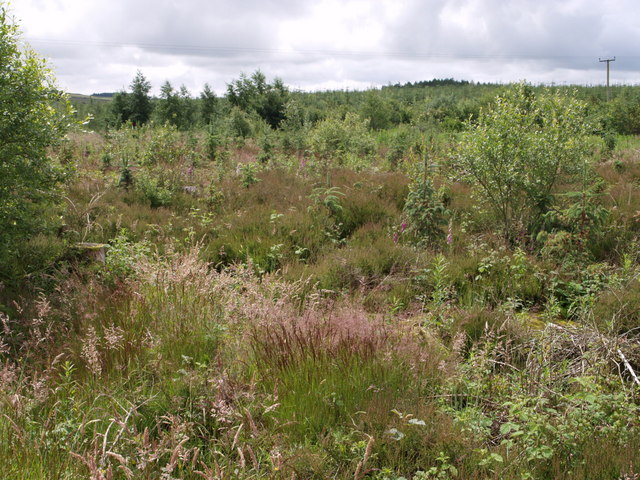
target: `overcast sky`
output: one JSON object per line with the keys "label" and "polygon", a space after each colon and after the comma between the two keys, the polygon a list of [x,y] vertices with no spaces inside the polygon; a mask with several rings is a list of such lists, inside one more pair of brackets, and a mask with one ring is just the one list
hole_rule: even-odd
{"label": "overcast sky", "polygon": [[139,69],[151,81],[155,95],[166,79],[176,87],[184,84],[195,97],[206,82],[220,95],[227,84],[244,72],[249,74],[260,68],[270,81],[277,76],[293,89],[312,90],[341,88],[358,89],[436,78],[452,78],[480,82],[502,82],[526,80],[532,83],[599,84],[606,82],[605,64],[598,59],[617,57],[611,65],[611,83],[640,84],[640,2],[636,0],[127,0],[14,0],[10,7],[23,32],[23,39],[51,62],[60,86],[70,92],[88,94],[126,89]]}

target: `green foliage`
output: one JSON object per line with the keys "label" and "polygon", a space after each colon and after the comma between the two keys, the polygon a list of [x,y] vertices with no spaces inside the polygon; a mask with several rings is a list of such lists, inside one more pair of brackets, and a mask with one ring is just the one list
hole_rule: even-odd
{"label": "green foliage", "polygon": [[233,107],[228,118],[228,131],[230,136],[243,140],[251,136],[253,132],[253,128],[249,117],[246,112],[236,107]]}
{"label": "green foliage", "polygon": [[329,214],[335,217],[339,217],[343,210],[340,199],[340,197],[344,197],[346,195],[337,187],[332,187],[326,188],[322,187],[318,187],[313,190],[310,198],[316,206],[320,206],[326,208]]}
{"label": "green foliage", "polygon": [[387,142],[388,150],[386,156],[391,170],[397,169],[400,165],[403,159],[408,156],[413,146],[418,142],[417,132],[404,124],[395,129],[391,130]]}
{"label": "green foliage", "polygon": [[102,154],[101,158],[102,166],[103,170],[105,170],[112,166],[112,163],[113,159],[112,154],[106,151]]}
{"label": "green foliage", "polygon": [[537,241],[543,245],[542,253],[561,259],[564,255],[568,259],[577,260],[579,256],[584,256],[593,248],[598,239],[602,237],[610,215],[609,211],[601,205],[597,194],[587,190],[582,192],[569,192],[564,195],[567,205],[551,210],[541,217],[542,230],[537,236]]}
{"label": "green foliage", "polygon": [[130,121],[134,126],[145,125],[149,120],[151,115],[152,109],[149,93],[151,86],[150,82],[146,79],[142,73],[138,71],[130,86],[131,91],[131,95],[129,98],[131,115],[126,120]]}
{"label": "green foliage", "polygon": [[206,137],[205,142],[205,149],[207,156],[210,160],[214,161],[218,158],[219,149],[222,145],[222,141],[219,134],[213,131],[209,131]]}
{"label": "green foliage", "polygon": [[[462,131],[469,119],[477,120],[481,110],[491,103],[495,95],[505,90],[505,86],[488,84],[455,83],[427,81],[384,87],[378,90],[356,91],[336,91],[307,93],[291,91],[278,79],[269,84],[262,73],[256,72],[249,76],[243,74],[229,84],[225,98],[218,99],[206,83],[198,99],[185,99],[193,113],[191,124],[179,127],[185,129],[221,121],[227,116],[231,107],[236,106],[249,114],[261,118],[269,128],[276,128],[286,132],[282,137],[286,148],[291,148],[288,142],[293,141],[295,150],[302,150],[300,131],[296,135],[286,121],[292,112],[287,112],[287,104],[294,102],[302,113],[306,128],[333,116],[343,117],[348,112],[356,113],[368,120],[370,129],[381,132],[402,124],[409,124],[423,131],[454,133]],[[601,123],[601,130],[621,134],[632,134],[637,131],[638,86],[614,87],[612,101],[607,103],[605,87],[553,87],[554,91],[571,93],[589,104],[589,124]],[[89,124],[93,128],[103,128],[129,121],[140,126],[139,119],[131,118],[131,93],[119,92],[109,101],[110,94],[98,94],[88,98],[81,96],[71,98],[80,118],[93,117]],[[536,91],[542,91],[545,87],[531,87]]]}
{"label": "green foliage", "polygon": [[231,105],[237,107],[246,112],[255,112],[273,128],[277,128],[285,117],[285,106],[288,100],[289,94],[288,90],[281,80],[276,78],[272,84],[267,83],[266,78],[263,73],[258,70],[249,77],[242,73],[240,78],[227,85],[227,93],[226,97]]}
{"label": "green foliage", "polygon": [[[539,268],[530,256],[519,248],[512,252],[508,252],[503,248],[496,250],[485,251],[477,258],[467,259],[471,271],[464,269],[458,270],[455,281],[455,287],[459,291],[460,299],[470,306],[484,304],[496,307],[502,305],[517,309],[527,307],[540,301],[543,296],[543,285],[541,281]],[[466,275],[467,281],[463,281]]]}
{"label": "green foliage", "polygon": [[135,187],[150,204],[151,208],[166,207],[172,204],[174,194],[174,189],[178,186],[174,184],[170,184],[170,180],[164,175],[162,171],[144,171],[139,174],[136,179]]}
{"label": "green foliage", "polygon": [[146,165],[170,165],[179,163],[185,155],[186,149],[181,139],[180,134],[175,126],[170,124],[154,128],[150,133],[150,141],[146,143],[146,147],[142,154],[142,163]]}
{"label": "green foliage", "polygon": [[612,131],[608,131],[603,134],[603,142],[605,151],[608,155],[612,155],[615,150],[617,142],[617,137]]}
{"label": "green foliage", "polygon": [[[584,170],[580,189],[562,174],[552,189],[553,203],[531,230],[541,229],[540,244],[521,236],[516,247],[498,236],[485,205],[475,205],[468,186],[444,157],[437,169],[406,174],[407,160],[426,151],[416,140],[422,129],[434,129],[436,143],[454,143],[460,111],[482,104],[498,87],[438,82],[421,86],[387,87],[374,94],[414,123],[374,133],[382,158],[355,150],[340,155],[346,166],[326,165],[332,181],[325,184],[309,155],[280,154],[277,138],[308,147],[306,134],[329,119],[340,124],[349,112],[366,110],[369,92],[292,93],[287,118],[276,133],[254,112],[236,108],[252,126],[254,139],[235,144],[226,137],[226,98],[205,131],[182,133],[173,125],[123,129],[103,135],[76,132],[52,155],[66,167],[64,224],[55,237],[39,234],[25,238],[15,249],[14,267],[48,282],[25,282],[25,289],[0,288],[0,478],[316,478],[393,480],[523,478],[570,480],[635,477],[640,463],[637,386],[632,373],[639,363],[638,224],[640,200],[637,140],[619,137],[614,161],[597,163],[598,183]],[[416,209],[438,218],[444,205],[450,212],[448,245],[435,251],[398,241],[410,189]],[[105,265],[63,253],[80,233],[91,242],[109,243]],[[427,216],[426,246],[442,242],[444,222]],[[427,101],[449,96],[440,102],[442,118],[418,118]],[[129,190],[117,189],[119,161],[136,179]],[[599,137],[591,137],[594,155],[602,155]],[[604,90],[586,89],[580,95],[602,94]],[[42,211],[52,224],[58,212]],[[263,163],[254,161],[261,153],[271,157]],[[617,249],[603,247],[614,236]],[[103,166],[102,153],[113,155]],[[215,156],[215,163],[197,160]]]}
{"label": "green foliage", "polygon": [[427,166],[424,165],[421,172],[418,172],[410,186],[403,212],[406,222],[406,228],[408,232],[413,235],[419,244],[426,245],[436,245],[444,236],[444,231],[442,228],[447,222],[446,218],[449,213],[445,207],[438,193],[434,188],[432,182],[427,173]]}
{"label": "green foliage", "polygon": [[123,90],[123,91],[116,93],[109,105],[111,117],[110,125],[120,126],[128,120],[131,115],[131,109],[129,97],[130,94]]}
{"label": "green foliage", "polygon": [[215,117],[218,113],[218,100],[215,93],[208,84],[205,84],[203,90],[200,95],[200,120],[202,124],[207,125],[211,124],[215,119]]}
{"label": "green foliage", "polygon": [[261,152],[259,153],[257,158],[259,162],[263,164],[266,163],[273,158],[274,149],[274,145],[271,139],[268,135],[264,135],[264,136],[260,138],[259,147],[260,145]]}
{"label": "green foliage", "polygon": [[612,331],[623,335],[638,331],[640,324],[640,281],[634,279],[619,285],[611,285],[599,292],[593,302],[593,318],[598,328],[605,332]]}
{"label": "green foliage", "polygon": [[636,89],[629,87],[624,87],[620,93],[607,105],[608,110],[605,117],[605,124],[619,134],[634,134],[636,135],[640,133],[640,95]]}
{"label": "green foliage", "polygon": [[449,265],[444,255],[438,254],[434,259],[430,269],[425,269],[423,276],[428,277],[427,280],[431,287],[431,291],[430,298],[423,298],[423,303],[431,302],[433,306],[438,307],[443,305],[449,298],[451,294],[450,282],[447,271],[449,267]]}
{"label": "green foliage", "polygon": [[123,156],[121,160],[120,175],[118,181],[118,186],[128,190],[132,186],[134,182],[134,178],[129,159],[127,156]]}
{"label": "green foliage", "polygon": [[339,159],[346,154],[351,153],[357,155],[367,155],[372,153],[374,149],[374,142],[368,130],[368,120],[362,120],[357,114],[349,112],[342,120],[334,118],[324,120],[315,126],[310,133],[309,143],[313,152],[326,159],[336,156]]}
{"label": "green foliage", "polygon": [[248,188],[253,185],[259,182],[259,178],[257,176],[258,169],[258,165],[254,163],[248,163],[240,166],[241,183],[244,188]]}
{"label": "green foliage", "polygon": [[6,263],[16,252],[16,247],[27,238],[39,232],[45,232],[55,225],[47,210],[58,201],[55,196],[56,188],[62,179],[62,172],[47,155],[47,149],[60,140],[71,125],[71,111],[67,97],[57,89],[53,76],[42,59],[33,51],[18,44],[19,30],[12,20],[6,6],[0,3],[0,112],[0,222],[0,278],[6,280],[9,273],[5,268]]}
{"label": "green foliage", "polygon": [[120,125],[128,122],[135,126],[141,126],[147,123],[150,119],[153,108],[149,94],[151,88],[151,84],[139,70],[130,85],[131,93],[120,92],[115,95],[111,106],[116,125]]}
{"label": "green foliage", "polygon": [[369,127],[374,130],[380,130],[389,128],[392,125],[399,123],[399,119],[398,108],[392,103],[390,99],[377,90],[370,90],[367,94],[366,98],[360,110],[360,114],[364,119],[368,120]]}
{"label": "green foliage", "polygon": [[538,93],[524,83],[513,87],[497,99],[492,107],[481,114],[477,124],[469,124],[458,148],[458,162],[464,174],[476,185],[480,197],[494,211],[500,222],[505,236],[513,239],[518,228],[530,229],[554,203],[554,188],[564,174],[575,174],[583,169],[588,151],[587,136],[589,128],[585,121],[585,104],[565,94],[543,91]]}
{"label": "green foliage", "polygon": [[287,150],[291,149],[302,150],[306,147],[306,134],[308,129],[309,123],[308,115],[298,101],[291,99],[285,105],[284,118],[280,126],[282,133],[282,145]]}
{"label": "green foliage", "polygon": [[[286,431],[292,440],[316,442],[322,432],[336,428],[357,412],[370,418],[369,422],[379,425],[374,413],[381,403],[388,408],[383,415],[387,418],[400,396],[399,385],[406,385],[409,376],[402,358],[394,357],[390,351],[385,357],[384,349],[392,347],[394,339],[385,337],[386,333],[375,329],[368,319],[358,316],[348,320],[351,325],[345,324],[346,319],[337,314],[337,318],[328,318],[309,324],[298,322],[288,325],[282,322],[269,328],[255,328],[250,341],[255,364],[267,390],[277,384],[280,389],[280,405],[275,414],[287,427]],[[423,383],[433,379],[423,378],[418,382]],[[373,347],[382,340],[383,345]]]}
{"label": "green foliage", "polygon": [[155,114],[157,119],[160,124],[166,124],[174,126],[180,130],[186,130],[193,126],[195,119],[195,106],[191,99],[190,93],[183,84],[177,92],[167,80],[161,87],[160,98],[155,109]]}
{"label": "green foliage", "polygon": [[122,229],[119,233],[110,243],[106,259],[106,269],[105,273],[107,278],[114,281],[118,279],[125,279],[134,275],[135,270],[134,266],[150,253],[150,247],[148,243],[144,242],[132,242],[126,229]]}

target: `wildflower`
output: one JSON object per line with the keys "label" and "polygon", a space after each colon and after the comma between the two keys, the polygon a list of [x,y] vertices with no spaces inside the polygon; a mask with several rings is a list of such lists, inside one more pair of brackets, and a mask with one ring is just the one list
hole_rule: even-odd
{"label": "wildflower", "polygon": [[453,243],[452,223],[453,222],[449,222],[448,229],[448,233],[446,241],[448,245],[452,245]]}
{"label": "wildflower", "polygon": [[405,231],[408,225],[406,222],[402,222],[399,228],[399,231],[395,231],[393,238],[394,243],[398,243],[400,235],[401,234]]}

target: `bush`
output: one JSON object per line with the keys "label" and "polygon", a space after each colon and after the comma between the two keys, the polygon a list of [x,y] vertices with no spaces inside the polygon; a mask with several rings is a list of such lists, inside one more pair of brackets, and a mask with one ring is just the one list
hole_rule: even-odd
{"label": "bush", "polygon": [[227,128],[230,136],[244,140],[252,135],[253,129],[249,116],[245,112],[235,106],[229,115]]}
{"label": "bush", "polygon": [[407,247],[394,245],[391,239],[383,236],[376,239],[365,245],[356,245],[336,250],[332,253],[326,255],[315,265],[306,271],[314,281],[318,281],[321,288],[335,291],[346,290],[368,289],[378,286],[387,275],[409,271],[409,267],[414,260],[414,253]]}
{"label": "bush", "polygon": [[489,205],[500,219],[505,237],[514,240],[519,226],[529,229],[550,209],[554,200],[554,189],[563,174],[574,174],[584,169],[588,150],[588,139],[589,127],[586,121],[586,104],[564,94],[544,90],[538,95],[526,84],[518,84],[499,97],[491,108],[482,112],[476,124],[469,123],[458,149],[458,160],[460,167],[469,180],[477,185],[477,190],[482,200]]}
{"label": "bush", "polygon": [[136,190],[140,192],[145,199],[150,202],[151,208],[166,207],[172,204],[174,195],[172,190],[167,186],[167,182],[162,178],[151,173],[143,172],[137,177],[136,184]]}
{"label": "bush", "polygon": [[410,186],[403,212],[407,225],[407,231],[414,236],[418,244],[427,245],[432,245],[438,243],[444,236],[444,232],[441,227],[446,224],[446,217],[448,213],[441,199],[434,189],[432,181],[427,175],[427,166],[424,165],[422,172],[418,172]]}
{"label": "bush", "polygon": [[106,259],[106,276],[109,280],[124,279],[133,275],[135,271],[135,266],[141,259],[150,254],[150,245],[145,241],[137,243],[130,241],[127,231],[123,228],[111,242]]}
{"label": "bush", "polygon": [[335,156],[339,158],[348,153],[359,155],[367,155],[374,151],[375,143],[368,130],[368,121],[361,119],[356,113],[348,113],[343,120],[333,118],[324,120],[314,127],[310,134],[310,146],[313,151],[325,159]]}
{"label": "bush", "polygon": [[6,262],[16,255],[16,247],[26,239],[37,233],[47,230],[47,224],[42,220],[49,215],[43,215],[43,211],[55,204],[55,191],[62,178],[61,172],[47,156],[47,149],[60,140],[69,128],[71,111],[67,97],[56,87],[54,78],[41,59],[31,50],[19,45],[19,29],[13,22],[5,5],[0,5],[0,108],[3,113],[0,117],[0,272],[0,280],[8,280]]}
{"label": "bush", "polygon": [[608,113],[605,121],[609,127],[619,134],[623,134],[636,135],[640,133],[640,96],[637,92],[637,90],[630,87],[627,87],[622,90],[621,94],[611,101],[608,105]]}
{"label": "bush", "polygon": [[151,138],[143,155],[142,163],[146,165],[169,164],[174,164],[179,163],[186,154],[186,150],[182,141],[182,137],[175,126],[166,124],[165,126],[153,128],[150,132]]}

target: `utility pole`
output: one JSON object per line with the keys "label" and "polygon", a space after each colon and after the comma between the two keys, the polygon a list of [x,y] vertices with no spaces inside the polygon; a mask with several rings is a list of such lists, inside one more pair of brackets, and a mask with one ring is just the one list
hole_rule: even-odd
{"label": "utility pole", "polygon": [[606,62],[607,66],[607,101],[611,100],[610,99],[610,62],[614,61],[616,60],[615,55],[613,58],[603,59],[599,58],[599,62]]}

